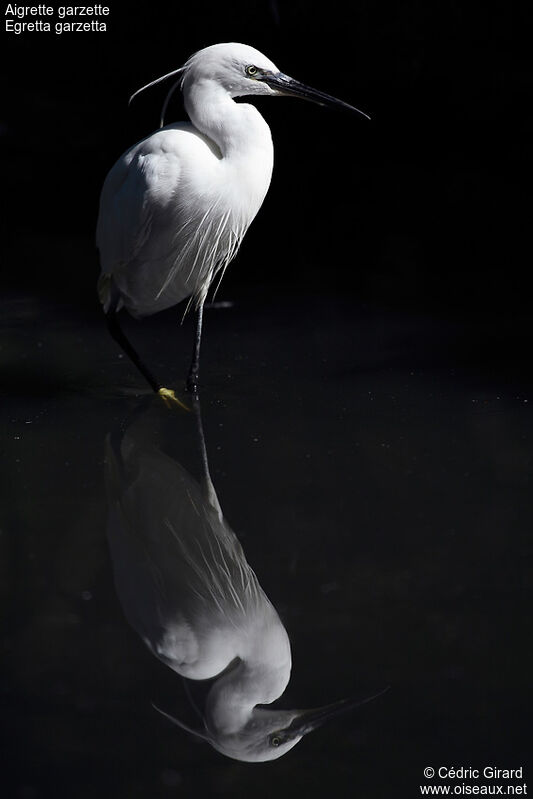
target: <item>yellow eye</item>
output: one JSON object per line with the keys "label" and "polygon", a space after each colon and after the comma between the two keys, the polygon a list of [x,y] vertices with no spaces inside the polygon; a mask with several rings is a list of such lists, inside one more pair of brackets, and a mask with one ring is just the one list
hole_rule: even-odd
{"label": "yellow eye", "polygon": [[257,67],[253,65],[250,65],[246,67],[245,71],[248,76],[252,77],[256,75],[258,71]]}

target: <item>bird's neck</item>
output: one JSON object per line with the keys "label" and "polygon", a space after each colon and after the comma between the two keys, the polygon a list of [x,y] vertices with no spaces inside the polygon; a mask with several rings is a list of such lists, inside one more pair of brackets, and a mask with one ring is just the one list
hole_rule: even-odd
{"label": "bird's neck", "polygon": [[262,150],[270,155],[272,151],[272,140],[269,127],[255,107],[244,103],[236,103],[227,92],[217,82],[210,80],[196,82],[185,94],[184,98],[186,110],[194,126],[217,145],[223,158],[234,158],[245,157],[255,150]]}
{"label": "bird's neck", "polygon": [[244,659],[216,680],[209,693],[206,705],[206,723],[212,732],[227,734],[235,733],[244,726],[249,719],[256,704],[268,704],[278,698],[286,688],[290,676],[291,664],[290,645],[285,631],[280,622],[280,630],[270,632],[261,657],[254,657],[253,652],[248,658]]}

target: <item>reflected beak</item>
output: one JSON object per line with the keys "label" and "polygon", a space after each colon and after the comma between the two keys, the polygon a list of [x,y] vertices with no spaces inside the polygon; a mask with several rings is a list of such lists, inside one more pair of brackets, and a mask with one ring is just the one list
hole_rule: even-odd
{"label": "reflected beak", "polygon": [[377,698],[389,690],[389,685],[386,688],[373,695],[362,700],[353,698],[341,700],[332,704],[315,709],[301,712],[283,731],[288,738],[305,735],[321,726],[328,721],[351,711]]}
{"label": "reflected beak", "polygon": [[312,88],[282,73],[269,73],[265,72],[259,79],[276,91],[283,95],[299,97],[316,103],[325,106],[335,106],[343,108],[348,111],[355,112],[370,120],[369,116],[357,108],[318,90]]}

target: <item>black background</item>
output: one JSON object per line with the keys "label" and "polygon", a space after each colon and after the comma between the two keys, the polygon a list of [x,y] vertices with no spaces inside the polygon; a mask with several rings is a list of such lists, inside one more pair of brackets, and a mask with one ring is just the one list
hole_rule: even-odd
{"label": "black background", "polygon": [[[99,192],[105,174],[120,153],[157,126],[165,85],[144,94],[128,110],[127,97],[142,84],[182,64],[193,51],[218,41],[243,41],[265,52],[284,72],[356,105],[371,114],[372,122],[293,99],[264,99],[257,102],[272,129],[275,146],[275,169],[271,189],[238,259],[226,275],[224,292],[235,286],[280,295],[300,292],[337,292],[386,307],[494,315],[494,319],[528,312],[529,220],[532,66],[529,57],[531,11],[527,3],[403,2],[238,2],[111,4],[106,33],[4,33],[4,162],[5,285],[96,307],[94,285],[99,268],[93,240]],[[184,117],[179,94],[172,104],[169,119]]]}
{"label": "black background", "polygon": [[[9,677],[2,681],[6,751],[18,797],[167,796],[168,769],[183,770],[183,790],[197,796],[324,796],[336,780],[336,796],[415,796],[424,765],[528,766],[529,746],[530,639],[531,441],[530,209],[533,70],[530,3],[409,0],[405,2],[156,2],[112,4],[106,33],[2,35],[3,251],[2,287],[7,293],[2,391],[7,397],[3,498],[6,535],[0,535],[0,590],[10,629],[2,645]],[[128,109],[127,99],[136,88],[182,64],[193,51],[216,42],[234,40],[256,46],[287,73],[371,113],[372,122],[289,98],[256,101],[274,132],[275,168],[270,191],[221,287],[220,298],[236,300],[233,313],[212,312],[204,336],[202,398],[212,475],[224,509],[290,632],[296,665],[285,707],[325,704],[369,682],[369,693],[391,683],[390,696],[367,706],[363,722],[340,721],[340,733],[317,733],[269,772],[214,757],[153,716],[154,685],[178,702],[174,674],[150,655],[126,624],[116,599],[104,531],[103,442],[147,387],[105,332],[96,295],[98,260],[94,239],[99,192],[107,170],[127,147],[157,127],[166,85],[145,93]],[[179,308],[132,327],[140,350],[172,388],[184,385],[193,324],[177,332]],[[182,460],[180,427],[165,417],[165,436]],[[184,117],[178,94],[168,119]],[[317,640],[326,655],[315,660]]]}

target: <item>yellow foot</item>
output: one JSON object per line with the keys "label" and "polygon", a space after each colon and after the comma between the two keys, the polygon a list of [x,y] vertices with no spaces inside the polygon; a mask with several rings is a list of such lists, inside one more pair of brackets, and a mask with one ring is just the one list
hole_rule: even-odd
{"label": "yellow foot", "polygon": [[161,387],[157,392],[167,407],[171,408],[176,406],[176,405],[187,411],[190,411],[190,408],[183,403],[176,395],[174,391],[163,387]]}

